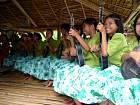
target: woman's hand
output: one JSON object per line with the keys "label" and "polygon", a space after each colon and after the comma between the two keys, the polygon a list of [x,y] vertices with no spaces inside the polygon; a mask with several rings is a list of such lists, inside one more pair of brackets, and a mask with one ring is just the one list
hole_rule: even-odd
{"label": "woman's hand", "polygon": [[106,33],[106,31],[104,25],[101,23],[100,22],[97,26],[97,30],[98,30],[102,33]]}
{"label": "woman's hand", "polygon": [[74,37],[76,37],[80,34],[78,32],[73,29],[70,29],[69,34],[70,35]]}
{"label": "woman's hand", "polygon": [[98,45],[94,45],[90,48],[90,52],[98,52],[99,50],[99,46]]}

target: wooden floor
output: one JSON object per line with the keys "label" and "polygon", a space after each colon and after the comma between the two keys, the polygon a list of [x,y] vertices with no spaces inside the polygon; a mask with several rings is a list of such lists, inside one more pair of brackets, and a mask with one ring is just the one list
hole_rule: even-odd
{"label": "wooden floor", "polygon": [[48,87],[46,87],[46,82],[37,80],[38,79],[26,80],[25,79],[26,76],[19,72],[15,71],[9,71],[11,72],[1,73],[0,76],[0,105],[67,105],[64,102],[67,98],[63,96],[61,96],[54,92],[52,88]]}

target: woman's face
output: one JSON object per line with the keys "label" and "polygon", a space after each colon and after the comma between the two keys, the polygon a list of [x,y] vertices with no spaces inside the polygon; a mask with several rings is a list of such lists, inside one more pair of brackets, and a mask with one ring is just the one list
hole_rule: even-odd
{"label": "woman's face", "polygon": [[107,34],[111,35],[115,33],[116,33],[116,32],[118,28],[115,22],[112,18],[107,18],[105,22],[105,27]]}
{"label": "woman's face", "polygon": [[94,33],[95,29],[94,25],[83,24],[83,33],[84,31],[85,35],[89,35],[92,34],[93,31]]}
{"label": "woman's face", "polygon": [[46,34],[46,38],[50,39],[52,37],[52,33],[49,31],[47,31]]}
{"label": "woman's face", "polygon": [[136,33],[139,37],[140,35],[140,17],[139,17],[136,23]]}

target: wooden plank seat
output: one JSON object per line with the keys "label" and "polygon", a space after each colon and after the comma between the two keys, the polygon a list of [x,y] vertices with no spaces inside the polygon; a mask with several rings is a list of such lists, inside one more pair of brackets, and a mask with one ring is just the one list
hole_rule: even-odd
{"label": "wooden plank seat", "polygon": [[45,87],[47,86],[43,84],[46,82],[41,82],[38,80],[30,80],[30,81],[18,78],[18,76],[16,75],[23,76],[22,74],[18,73],[13,73],[16,71],[13,71],[6,74],[0,75],[0,105],[65,105],[67,104],[63,101],[69,97],[62,96],[53,91],[53,88],[51,87]]}

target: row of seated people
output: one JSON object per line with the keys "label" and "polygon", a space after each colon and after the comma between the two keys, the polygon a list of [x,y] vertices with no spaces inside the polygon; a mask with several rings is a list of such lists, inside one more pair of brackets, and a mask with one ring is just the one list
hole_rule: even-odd
{"label": "row of seated people", "polygon": [[[62,27],[61,29],[62,33],[62,37],[60,42],[56,42],[55,45],[59,45],[62,40],[64,46],[61,59],[57,59],[56,57],[49,56],[45,57],[39,56],[33,57],[29,56],[20,58],[15,60],[14,67],[19,70],[27,74],[29,74],[41,80],[49,80],[49,87],[53,81],[53,87],[55,91],[61,94],[66,95],[72,98],[71,102],[77,105],[82,105],[82,103],[88,104],[99,103],[102,105],[113,105],[111,104],[120,105],[140,105],[140,87],[139,89],[140,83],[139,77],[140,63],[140,49],[139,45],[140,35],[140,13],[137,17],[134,22],[134,29],[135,35],[128,44],[126,38],[123,33],[123,24],[120,17],[113,14],[106,17],[104,24],[100,23],[97,23],[96,19],[92,18],[88,18],[83,21],[82,26],[84,34],[89,37],[83,38],[81,37],[78,29],[70,29],[68,25],[68,27]],[[85,65],[80,67],[77,63],[71,61],[70,59],[76,56],[76,51],[69,36],[72,36],[75,40],[81,44],[84,58]],[[102,69],[99,59],[101,54],[104,56],[108,56],[108,61],[109,67],[103,70]],[[57,47],[59,46],[53,46],[48,39],[45,44],[45,47],[49,48],[49,51],[53,54],[58,52]],[[101,45],[100,49],[100,39],[99,33],[100,31],[102,37]],[[49,30],[47,37],[51,38],[52,34],[49,34]],[[99,32],[96,31],[99,30]]]}

